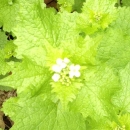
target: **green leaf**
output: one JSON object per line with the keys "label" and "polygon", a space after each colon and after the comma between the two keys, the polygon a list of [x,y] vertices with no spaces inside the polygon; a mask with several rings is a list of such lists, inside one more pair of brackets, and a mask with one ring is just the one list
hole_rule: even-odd
{"label": "green leaf", "polygon": [[118,108],[121,113],[128,112],[130,112],[130,64],[129,62],[125,68],[120,70],[119,72],[120,80],[122,86],[121,90],[117,93],[116,94],[113,99],[113,101]]}
{"label": "green leaf", "polygon": [[130,1],[128,0],[122,0],[123,7],[124,6],[130,6]]}
{"label": "green leaf", "polygon": [[4,49],[7,42],[7,35],[6,37],[5,32],[2,32],[0,29],[0,67],[1,65],[0,70],[0,75],[4,75],[8,72],[10,71],[10,67],[9,66],[6,62],[5,60],[5,56]]}
{"label": "green leaf", "polygon": [[106,0],[94,1],[94,2],[90,0],[87,0],[84,4],[84,5],[82,9],[84,12],[88,12],[86,11],[89,10],[102,11],[105,12],[103,11],[109,12],[113,12],[115,3],[115,0]]}
{"label": "green leaf", "polygon": [[113,121],[108,120],[107,118],[103,120],[101,120],[98,122],[97,122],[93,120],[89,117],[87,119],[87,124],[86,122],[87,126],[87,130],[120,130],[127,129],[125,130],[129,129],[128,130],[130,129],[130,123],[129,125],[130,119],[130,114],[126,114],[122,115],[119,115],[117,116],[119,121],[119,123],[117,123]]}
{"label": "green leaf", "polygon": [[123,115],[119,115],[118,117],[120,124],[114,123],[116,122],[111,122],[109,126],[110,129],[115,129],[113,130],[120,129],[128,129],[129,130],[130,128],[130,123],[129,125],[130,119],[130,114],[125,114]]}
{"label": "green leaf", "polygon": [[94,120],[95,120],[98,122],[100,120],[106,120],[106,117],[110,119],[116,120],[116,112],[113,105],[112,104],[111,99],[114,93],[120,88],[119,85],[118,77],[113,73],[112,69],[109,68],[105,66],[101,66],[99,67],[93,67],[95,68],[90,67],[84,72],[85,76],[84,83],[85,84],[79,92],[77,96],[75,101],[70,104],[71,108],[71,110],[81,112],[85,118],[89,116]]}
{"label": "green leaf", "polygon": [[69,56],[72,62],[78,64],[87,66],[85,65],[93,65],[97,64],[96,58],[98,45],[99,45],[101,37],[96,36],[98,37],[92,39],[90,36],[87,36],[83,38],[82,36],[78,36],[80,37],[74,40],[74,41],[70,43],[66,43],[62,44],[58,47],[60,47],[60,50],[64,48],[65,51],[68,52]]}
{"label": "green leaf", "polygon": [[5,54],[4,58],[7,59],[11,58],[13,56],[14,58],[16,54],[15,49],[17,48],[15,44],[14,44],[12,40],[11,40],[7,42],[4,47],[3,52],[4,50],[4,56]]}
{"label": "green leaf", "polygon": [[81,12],[81,7],[82,9],[83,4],[85,1],[86,0],[74,0],[73,10],[79,12]]}
{"label": "green leaf", "polygon": [[125,14],[129,14],[130,8],[127,8],[123,7],[125,8],[120,8],[118,11],[117,19],[111,25],[112,27],[107,30],[104,35],[101,41],[101,44],[99,45],[98,54],[97,56],[101,62],[105,62],[112,67],[119,68],[121,68],[125,66],[130,60],[129,61],[130,49],[130,43],[129,45],[130,37],[130,24],[129,26],[130,17],[125,15]]}
{"label": "green leaf", "polygon": [[4,75],[9,72],[11,71],[11,69],[7,62],[5,60],[4,56],[5,56],[3,52],[0,51],[0,67],[1,65],[0,70],[0,75]]}
{"label": "green leaf", "polygon": [[61,109],[66,110],[68,109],[68,103],[74,101],[72,100],[76,99],[76,97],[78,93],[83,85],[82,83],[74,81],[74,83],[70,83],[72,84],[68,86],[61,84],[63,83],[58,82],[60,83],[56,83],[52,82],[51,85],[52,83],[52,93],[55,93],[55,95],[53,99],[54,100],[60,100],[61,106],[60,110]]}
{"label": "green leaf", "polygon": [[[109,66],[119,69],[117,68],[121,68],[125,66],[130,60],[129,61],[130,49],[130,45],[129,43],[130,37],[126,36],[124,36],[118,31],[113,29],[111,30],[107,33],[105,35],[101,42],[100,46],[99,44],[98,54],[97,56],[101,62],[106,62]],[[107,39],[107,43],[106,41]]]}
{"label": "green leaf", "polygon": [[122,7],[124,8],[119,8],[117,14],[117,18],[116,19],[112,24],[113,30],[115,28],[117,32],[119,32],[121,36],[122,34],[125,38],[125,36],[129,36],[130,34],[130,27],[129,23],[130,17],[129,10],[130,12],[130,7],[125,8],[127,7]]}
{"label": "green leaf", "polygon": [[3,91],[10,91],[15,90],[13,88],[6,86],[1,86],[0,84],[0,90]]}
{"label": "green leaf", "polygon": [[40,95],[32,98],[27,99],[25,98],[18,98],[18,97],[10,99],[4,103],[2,111],[3,109],[5,113],[5,114],[10,116],[13,121],[15,122],[12,128],[10,129],[15,130],[30,130],[28,129],[35,130],[68,130],[86,130],[86,128],[84,120],[81,114],[70,112],[64,112],[60,110],[57,110],[56,104],[55,104],[50,101],[46,99],[45,99],[44,95]]}
{"label": "green leaf", "polygon": [[[44,45],[48,44],[48,43],[54,46],[58,46],[63,42],[67,42],[71,43],[75,37],[77,37],[78,33],[77,35],[74,30],[75,25],[74,22],[77,16],[77,14],[72,15],[66,12],[64,13],[56,13],[56,10],[55,10],[51,8],[47,9],[44,7],[45,5],[38,0],[34,0],[30,5],[30,2],[25,0],[26,1],[23,1],[19,2],[20,8],[19,13],[17,19],[19,22],[17,26],[13,29],[14,34],[18,37],[17,38],[14,43],[18,46],[17,51],[17,58],[22,58],[23,53],[25,55],[26,55],[32,59],[40,65],[44,65],[45,48]],[[28,15],[25,15],[29,13],[27,12],[32,12]],[[40,61],[38,60],[41,58],[44,58]]]}
{"label": "green leaf", "polygon": [[[25,57],[22,62],[23,63],[16,63],[19,65],[16,65],[12,71],[12,75],[8,76],[3,79],[0,80],[0,85],[14,87],[12,88],[17,89],[18,94],[26,89],[31,85],[35,91],[39,88],[38,86],[42,84],[45,80],[47,70],[41,66],[38,65],[34,62]],[[37,89],[35,88],[36,86],[37,88]],[[30,92],[31,94],[31,91]]]}
{"label": "green leaf", "polygon": [[110,127],[110,123],[112,123],[108,120],[109,119],[104,117],[102,120],[101,118],[99,122],[99,120],[97,121],[92,119],[94,118],[89,117],[86,119],[86,124],[87,130],[115,130],[111,128]]}
{"label": "green leaf", "polygon": [[7,41],[7,35],[6,37],[5,32],[2,32],[0,29],[0,49],[3,49],[5,44]]}
{"label": "green leaf", "polygon": [[1,2],[0,7],[0,15],[1,13],[0,18],[0,22],[3,26],[3,30],[10,32],[12,29],[16,24],[16,17],[19,9],[18,0],[12,1],[14,0],[0,0],[0,4]]}

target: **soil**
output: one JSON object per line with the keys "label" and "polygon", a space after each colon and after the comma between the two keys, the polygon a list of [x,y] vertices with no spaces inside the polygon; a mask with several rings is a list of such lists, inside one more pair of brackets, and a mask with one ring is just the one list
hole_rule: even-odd
{"label": "soil", "polygon": [[46,2],[47,7],[53,7],[57,9],[58,10],[57,0],[44,0],[45,4]]}
{"label": "soil", "polygon": [[[10,121],[12,120],[1,111],[0,112],[0,128],[2,128],[4,130],[8,130],[12,127],[13,123],[13,121]],[[16,91],[17,90],[7,91],[1,91],[0,89],[0,108],[2,108],[2,106],[3,102],[4,102],[11,97],[13,97],[17,96]]]}

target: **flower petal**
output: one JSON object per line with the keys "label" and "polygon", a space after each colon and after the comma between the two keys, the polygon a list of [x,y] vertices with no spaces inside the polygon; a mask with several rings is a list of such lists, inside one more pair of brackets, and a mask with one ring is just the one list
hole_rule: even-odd
{"label": "flower petal", "polygon": [[73,73],[75,72],[71,71],[69,73],[69,78],[73,78],[75,74]]}
{"label": "flower petal", "polygon": [[59,65],[56,64],[52,66],[52,70],[55,72],[56,72],[60,73],[62,69]]}
{"label": "flower petal", "polygon": [[52,79],[56,82],[60,79],[60,75],[56,73],[52,76]]}
{"label": "flower petal", "polygon": [[65,68],[66,68],[67,64],[63,62],[60,66],[62,69]]}
{"label": "flower petal", "polygon": [[80,75],[81,75],[79,71],[75,71],[74,77],[75,76],[76,77],[80,77]]}
{"label": "flower petal", "polygon": [[80,65],[75,65],[75,69],[78,70],[80,70]]}

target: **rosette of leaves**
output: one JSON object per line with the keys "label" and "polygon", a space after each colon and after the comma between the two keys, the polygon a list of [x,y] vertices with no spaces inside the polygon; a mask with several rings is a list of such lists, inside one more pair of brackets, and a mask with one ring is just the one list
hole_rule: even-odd
{"label": "rosette of leaves", "polygon": [[[112,68],[104,63],[100,65],[96,58],[97,54],[97,48],[100,43],[100,37],[91,38],[90,36],[83,37],[79,35],[75,29],[78,25],[74,22],[78,19],[79,14],[75,12],[71,14],[66,12],[56,12],[56,10],[51,8],[47,9],[41,0],[34,0],[28,1],[24,0],[22,1],[17,1],[20,8],[17,17],[18,23],[12,30],[17,37],[17,39],[13,42],[17,46],[16,51],[16,57],[21,60],[12,70],[12,74],[0,80],[0,85],[9,86],[17,90],[17,97],[11,98],[4,103],[2,109],[6,115],[9,115],[14,122],[12,130],[29,130],[27,129],[35,130],[39,129],[40,130],[86,130],[88,125],[87,122],[90,124],[94,122],[93,126],[100,129],[104,124],[103,119],[106,123],[105,125],[109,124],[106,122],[118,120],[117,116],[117,112],[115,108],[114,104],[111,100],[115,93],[120,90],[120,86],[119,77],[114,73]],[[55,65],[58,58],[62,59],[67,58],[72,62],[69,63],[76,65],[80,65],[81,69],[79,70],[81,75],[73,80],[71,86],[63,85],[59,82],[55,82],[52,78],[53,74],[52,66]],[[100,126],[96,127],[99,123],[100,121]]]}
{"label": "rosette of leaves", "polygon": [[86,2],[84,2],[82,9],[82,13],[80,14],[78,19],[77,22],[78,26],[77,30],[81,33],[83,32],[87,34],[93,34],[95,32],[99,30],[103,30],[109,27],[109,26],[115,18],[116,16],[116,7],[114,7],[115,3],[115,1],[113,0],[102,0],[98,1],[86,0]]}

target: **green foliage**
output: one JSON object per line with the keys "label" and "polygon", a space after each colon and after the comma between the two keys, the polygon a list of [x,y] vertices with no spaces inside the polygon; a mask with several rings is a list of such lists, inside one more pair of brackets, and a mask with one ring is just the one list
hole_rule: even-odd
{"label": "green foliage", "polygon": [[[81,114],[70,112],[65,112],[58,109],[56,104],[55,104],[49,100],[45,99],[44,95],[40,95],[42,96],[36,96],[32,98],[27,99],[23,98],[18,99],[18,98],[11,99],[4,104],[5,111],[10,114],[11,118],[14,120],[16,120],[16,122],[12,129],[13,130],[20,129],[18,130],[29,129],[38,129],[43,130],[41,129],[55,130],[59,130],[64,129],[62,130],[70,129],[85,130],[85,125],[83,117],[82,118]],[[16,113],[18,114],[16,117],[14,113]],[[15,107],[14,103],[18,103],[17,104]],[[10,105],[10,107],[7,106]],[[31,110],[31,111],[29,110],[30,108]],[[20,111],[22,112],[19,112]],[[19,123],[20,122],[22,123]],[[75,123],[76,122],[78,123]]]}
{"label": "green foliage", "polygon": [[123,7],[124,6],[130,6],[130,1],[128,0],[122,0]]}
{"label": "green foliage", "polygon": [[[42,0],[33,0],[29,1],[25,0],[6,0],[4,1],[0,0],[1,4],[0,5],[0,26],[3,26],[4,31],[0,30],[0,90],[6,90],[17,89],[17,97],[8,99],[3,105],[2,110],[15,122],[11,129],[12,130],[119,130],[130,129],[130,76],[130,27],[129,23],[130,19],[130,7],[115,7],[116,0],[101,0],[95,1],[89,0],[83,1],[85,0],[76,1],[78,0],[57,0],[60,7],[58,12],[53,8],[46,8],[46,6]],[[15,40],[8,40],[5,31],[11,32],[16,38]]]}
{"label": "green foliage", "polygon": [[[4,32],[0,31],[0,67],[1,65],[0,70],[0,76],[1,74],[4,75],[8,72],[10,71],[10,67],[9,66],[5,60],[6,55],[4,50],[6,45],[8,41],[7,42],[7,37]],[[8,52],[7,51],[7,53],[8,53]]]}
{"label": "green foliage", "polygon": [[[104,62],[104,61],[111,66],[114,67],[118,68],[123,67],[129,62],[130,48],[129,39],[130,41],[130,26],[128,21],[130,20],[130,17],[125,15],[125,14],[129,14],[130,8],[125,8],[125,7],[120,9],[119,8],[117,17],[118,17],[113,23],[110,29],[105,32],[105,34],[102,39],[101,44],[99,46],[98,56],[100,60]],[[125,20],[124,19],[125,16]]]}
{"label": "green foliage", "polygon": [[81,12],[81,7],[82,9],[83,4],[85,1],[86,0],[74,0],[73,10],[79,12]]}
{"label": "green foliage", "polygon": [[111,0],[103,0],[97,1],[87,0],[84,4],[82,8],[82,12],[79,16],[78,21],[77,19],[78,26],[78,30],[86,33],[87,34],[91,34],[99,30],[108,28],[109,24],[114,20],[116,15],[115,16],[116,7],[114,7],[115,1]]}
{"label": "green foliage", "polygon": [[65,11],[69,12],[78,11],[76,12],[81,12],[81,7],[82,9],[83,2],[85,2],[85,0],[58,0],[58,3],[59,9],[61,12]]}
{"label": "green foliage", "polygon": [[0,20],[0,24],[1,22],[0,27],[2,25],[4,30],[7,31],[11,31],[14,26],[15,26],[16,22],[16,17],[19,9],[18,0],[0,0],[0,13],[1,11]]}
{"label": "green foliage", "polygon": [[[111,113],[113,107],[111,103],[111,96],[119,89],[119,85],[117,76],[115,76],[111,69],[106,67],[107,66],[99,66],[101,67],[88,68],[85,73],[86,73],[85,77],[85,81],[86,81],[84,88],[83,86],[82,88],[78,95],[76,99],[72,104],[71,109],[73,109],[77,111],[79,111],[86,117],[88,116],[93,118],[97,120],[104,118],[104,116],[111,116],[109,115],[110,113],[112,114],[114,115],[114,111]],[[111,84],[108,83],[111,82]],[[97,114],[92,114],[95,113]],[[114,118],[114,116],[112,117]]]}
{"label": "green foliage", "polygon": [[5,32],[2,32],[0,29],[0,49],[3,49],[5,44],[7,41],[7,35],[6,37]]}
{"label": "green foliage", "polygon": [[118,106],[121,113],[130,112],[130,106],[129,102],[130,103],[129,99],[130,93],[129,94],[130,88],[130,81],[129,77],[130,78],[129,74],[130,70],[130,63],[128,63],[127,66],[119,71],[119,75],[121,83],[121,90],[115,95],[113,99],[115,104]]}

